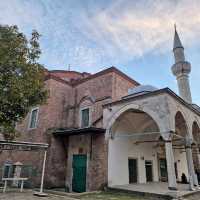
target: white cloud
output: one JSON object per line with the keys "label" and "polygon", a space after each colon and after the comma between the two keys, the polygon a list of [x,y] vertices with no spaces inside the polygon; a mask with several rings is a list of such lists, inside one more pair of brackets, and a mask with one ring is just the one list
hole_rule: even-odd
{"label": "white cloud", "polygon": [[182,0],[178,1],[174,0],[165,1],[161,0],[142,0],[138,1],[120,0],[109,1],[109,3],[99,3],[102,1],[82,1],[77,0],[65,1],[61,0],[57,1],[49,0],[8,0],[6,1],[0,1],[0,8],[1,12],[0,19],[0,23],[7,24],[17,24],[22,30],[29,31],[36,28],[43,36],[42,42],[43,54],[41,61],[50,66],[55,66],[59,67],[66,66],[70,63],[73,66],[85,66],[90,72],[95,70],[94,66],[98,67],[106,63],[116,65],[119,61],[121,62],[140,57],[150,52],[159,54],[168,52],[172,50],[173,29],[173,25],[176,21],[182,41],[186,47],[198,43],[200,28],[199,24],[200,20],[200,0]]}
{"label": "white cloud", "polygon": [[[140,1],[141,4],[130,3],[130,1],[125,2],[123,1],[119,1],[104,11],[98,13],[91,19],[85,19],[86,23],[83,23],[80,29],[84,31],[85,35],[90,38],[94,38],[95,41],[106,50],[114,57],[118,57],[117,55],[125,56],[125,60],[128,56],[137,57],[149,52],[156,51],[159,53],[165,52],[171,50],[172,46],[173,24],[176,22],[181,33],[182,38],[185,45],[192,45],[198,41],[200,29],[199,23],[200,21],[200,1],[190,1],[186,0],[178,1],[165,1],[153,0],[151,1]],[[83,27],[86,26],[85,30]]]}

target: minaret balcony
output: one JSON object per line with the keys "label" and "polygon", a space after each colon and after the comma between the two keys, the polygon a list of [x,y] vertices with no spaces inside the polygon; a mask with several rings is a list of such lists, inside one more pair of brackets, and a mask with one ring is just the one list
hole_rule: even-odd
{"label": "minaret balcony", "polygon": [[189,62],[185,61],[181,62],[179,62],[174,64],[171,69],[173,74],[176,76],[185,75],[183,74],[188,75],[191,71],[191,64]]}

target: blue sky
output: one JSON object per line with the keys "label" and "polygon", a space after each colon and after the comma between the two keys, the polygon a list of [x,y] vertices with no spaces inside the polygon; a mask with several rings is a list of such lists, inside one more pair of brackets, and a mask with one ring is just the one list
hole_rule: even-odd
{"label": "blue sky", "polygon": [[200,0],[194,0],[135,0],[34,0],[2,0],[0,3],[0,24],[15,24],[29,37],[32,29],[36,29],[42,36],[40,41],[42,50],[42,55],[40,61],[43,64],[49,69],[67,69],[70,63],[72,70],[85,71],[93,73],[111,66],[115,66],[136,80],[143,84],[150,84],[160,88],[167,86],[177,92],[177,86],[176,81],[171,72],[171,67],[174,62],[172,51],[174,29],[173,26],[176,22],[179,34],[185,49],[186,58],[192,65],[192,72],[190,76],[191,88],[194,102],[200,104],[200,94],[199,90],[200,80],[200,69],[199,62],[200,42],[199,38],[200,32]]}

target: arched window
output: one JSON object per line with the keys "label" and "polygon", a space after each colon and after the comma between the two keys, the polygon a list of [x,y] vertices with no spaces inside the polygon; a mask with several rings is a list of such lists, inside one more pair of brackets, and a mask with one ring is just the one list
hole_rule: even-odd
{"label": "arched window", "polygon": [[90,121],[91,121],[90,117],[91,119],[90,115],[91,117],[90,112],[90,107],[85,107],[87,108],[81,108],[80,112],[80,116],[81,122],[80,123],[81,127],[89,127],[90,125]]}
{"label": "arched window", "polygon": [[37,107],[35,108],[34,108],[31,110],[29,122],[29,129],[33,129],[37,128],[37,124],[38,118],[39,108]]}

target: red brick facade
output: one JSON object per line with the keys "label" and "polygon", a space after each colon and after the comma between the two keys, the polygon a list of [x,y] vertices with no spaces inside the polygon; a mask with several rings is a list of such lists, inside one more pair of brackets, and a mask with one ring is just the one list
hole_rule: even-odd
{"label": "red brick facade", "polygon": [[[128,89],[138,85],[139,84],[115,68],[112,67],[92,75],[85,73],[62,71],[57,70],[48,73],[46,80],[46,86],[49,91],[49,97],[48,101],[45,105],[39,106],[39,112],[37,125],[36,129],[29,130],[28,126],[29,124],[30,113],[17,128],[21,133],[21,136],[17,140],[33,142],[41,142],[48,143],[50,146],[48,152],[47,165],[46,169],[45,182],[46,187],[62,187],[66,186],[70,191],[72,182],[72,158],[73,154],[87,154],[87,177],[86,186],[87,190],[96,190],[106,185],[107,179],[107,144],[103,134],[87,133],[80,135],[63,136],[55,137],[52,130],[64,128],[62,129],[80,128],[80,109],[86,107],[90,106],[91,126],[93,127],[102,128],[103,114],[103,110],[102,105],[108,102],[119,100],[123,96],[127,95]],[[2,166],[6,160],[10,160],[13,162],[19,161],[25,164],[29,164],[41,169],[42,161],[42,153],[11,152],[9,153],[0,153],[0,165]],[[39,179],[35,182],[39,183]]]}

